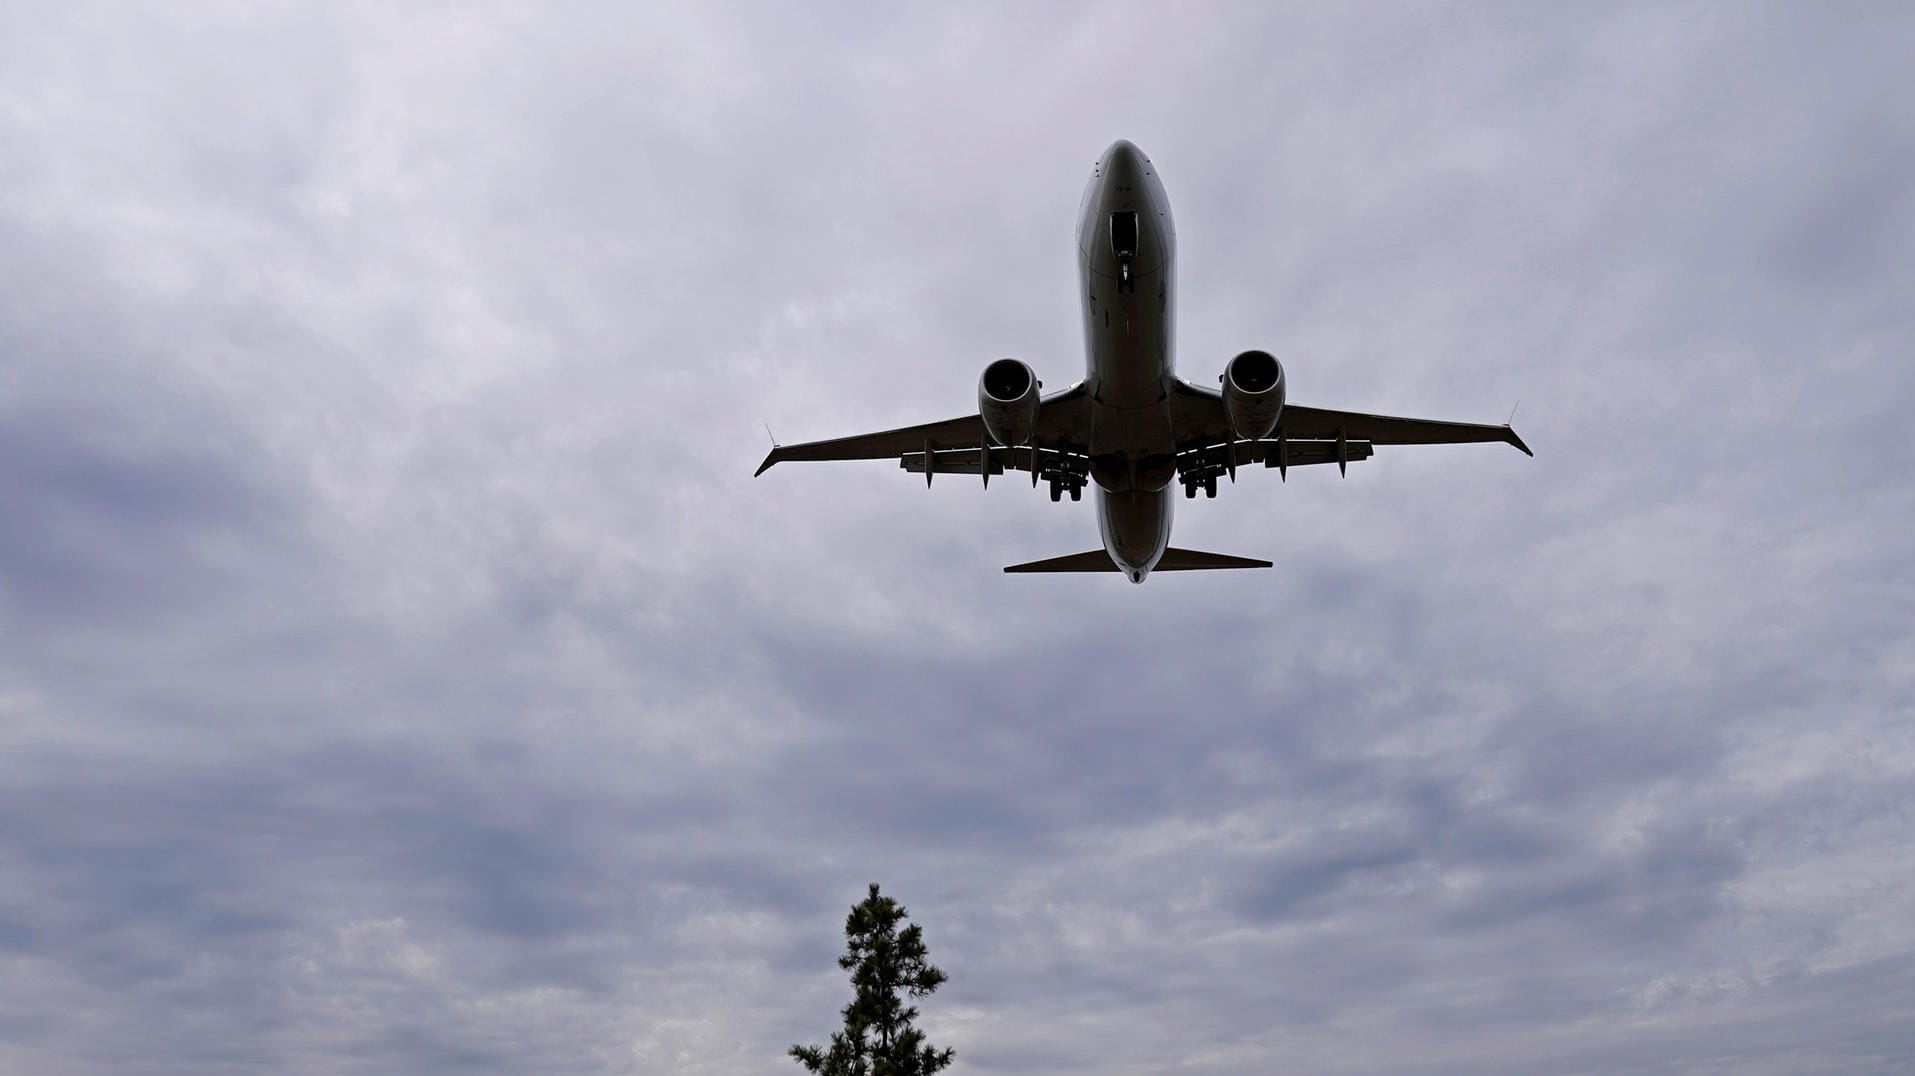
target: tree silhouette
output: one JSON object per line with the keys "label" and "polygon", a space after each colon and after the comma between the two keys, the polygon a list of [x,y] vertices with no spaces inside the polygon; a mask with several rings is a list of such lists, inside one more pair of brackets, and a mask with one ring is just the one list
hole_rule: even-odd
{"label": "tree silhouette", "polygon": [[793,1045],[788,1052],[809,1071],[827,1076],[930,1076],[952,1063],[954,1049],[933,1049],[913,1024],[919,1010],[904,1003],[905,994],[917,999],[928,995],[947,979],[943,972],[928,963],[920,926],[913,924],[900,929],[908,910],[881,893],[877,883],[870,884],[867,898],[853,907],[845,923],[846,951],[839,959],[839,967],[850,971],[856,996],[843,1010],[844,1030],[833,1033],[829,1047]]}

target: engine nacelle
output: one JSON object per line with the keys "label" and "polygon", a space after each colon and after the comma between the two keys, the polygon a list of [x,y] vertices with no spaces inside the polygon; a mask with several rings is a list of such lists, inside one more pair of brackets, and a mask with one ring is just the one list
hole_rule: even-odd
{"label": "engine nacelle", "polygon": [[1267,436],[1276,428],[1285,400],[1285,384],[1281,365],[1272,354],[1260,350],[1249,350],[1239,354],[1230,361],[1221,380],[1224,410],[1232,431],[1241,440],[1258,440]]}
{"label": "engine nacelle", "polygon": [[984,370],[979,383],[979,411],[986,430],[997,444],[1008,447],[1025,445],[1032,438],[1039,409],[1041,383],[1027,364],[1013,358],[1003,358],[992,363]]}

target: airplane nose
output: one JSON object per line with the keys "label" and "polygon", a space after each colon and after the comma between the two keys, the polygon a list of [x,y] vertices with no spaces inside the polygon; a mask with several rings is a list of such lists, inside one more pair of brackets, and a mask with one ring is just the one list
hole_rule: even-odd
{"label": "airplane nose", "polygon": [[1108,181],[1133,187],[1143,175],[1147,166],[1147,158],[1135,145],[1127,140],[1118,140],[1106,150],[1104,171]]}

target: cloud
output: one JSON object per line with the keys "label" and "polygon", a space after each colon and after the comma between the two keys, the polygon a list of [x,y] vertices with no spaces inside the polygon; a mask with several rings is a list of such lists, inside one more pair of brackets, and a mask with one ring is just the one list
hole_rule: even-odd
{"label": "cloud", "polygon": [[220,584],[223,563],[255,536],[274,529],[272,494],[217,460],[198,459],[149,446],[112,443],[111,421],[84,415],[51,416],[28,414],[0,424],[0,452],[10,464],[0,479],[0,510],[10,523],[0,543],[0,573],[5,596],[22,620],[49,622],[126,617],[188,599],[192,592]]}
{"label": "cloud", "polygon": [[[933,1038],[977,1071],[1896,1071],[1910,1054],[1907,823],[1915,786],[1906,483],[1911,200],[1896,181],[1915,123],[1897,80],[1915,22],[1786,11],[1295,10],[1174,17],[1151,11],[641,11],[584,5],[557,12],[207,11],[161,19],[78,7],[0,15],[0,782],[0,1069],[85,1072],[780,1072],[788,1043],[821,1038],[848,989],[834,962],[844,910],[874,880],[909,906],[951,982],[921,1006]],[[1069,234],[1085,166],[1116,136],[1143,144],[1162,168],[1180,227],[1180,370],[1196,381],[1246,345],[1276,350],[1300,402],[1498,421],[1513,403],[1536,459],[1474,447],[1381,453],[1349,474],[1252,475],[1178,515],[1178,543],[1274,558],[1271,573],[1108,580],[1003,577],[1002,564],[1091,547],[1090,515],[1009,484],[920,486],[882,465],[784,466],[754,481],[765,421],[790,441],[962,412],[984,362],[1016,354],[1062,385],[1082,364]]]}

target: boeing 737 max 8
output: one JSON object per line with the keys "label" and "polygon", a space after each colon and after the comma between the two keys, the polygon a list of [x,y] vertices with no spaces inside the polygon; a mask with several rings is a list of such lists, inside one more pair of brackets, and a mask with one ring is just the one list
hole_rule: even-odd
{"label": "boeing 737 max 8", "polygon": [[898,459],[911,472],[977,475],[987,486],[991,477],[1016,469],[1049,486],[1051,500],[1080,499],[1085,484],[1094,482],[1103,549],[1006,567],[1007,572],[1120,571],[1139,584],[1154,570],[1269,567],[1271,562],[1169,547],[1173,481],[1182,483],[1186,497],[1215,496],[1218,477],[1258,463],[1287,475],[1288,467],[1366,459],[1375,445],[1503,442],[1532,454],[1511,427],[1390,417],[1286,404],[1283,367],[1270,353],[1254,349],[1234,356],[1220,377],[1221,391],[1191,385],[1174,375],[1173,346],[1175,235],[1167,198],[1151,163],[1132,143],[1120,140],[1103,153],[1086,187],[1076,231],[1088,368],[1084,381],[1044,397],[1031,367],[1010,357],[988,364],[979,382],[979,412],[939,422],[807,444],[775,445],[756,473],[784,460]]}

